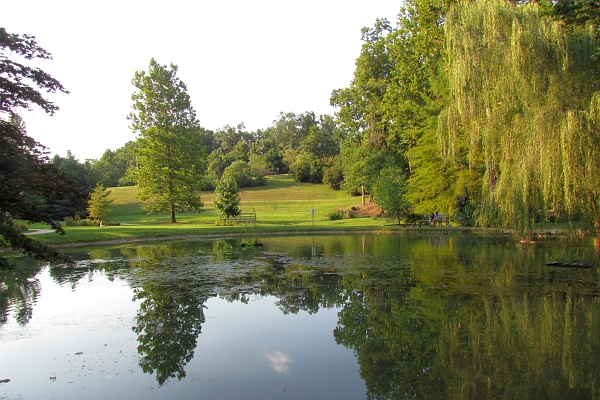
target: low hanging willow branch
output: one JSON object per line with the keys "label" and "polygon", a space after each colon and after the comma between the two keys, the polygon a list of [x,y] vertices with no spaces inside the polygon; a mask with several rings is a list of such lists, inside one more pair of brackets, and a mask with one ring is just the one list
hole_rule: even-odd
{"label": "low hanging willow branch", "polygon": [[567,32],[560,23],[541,17],[535,4],[517,7],[503,0],[489,0],[478,2],[465,2],[449,11],[446,22],[446,40],[451,104],[440,116],[438,135],[447,156],[452,158],[457,148],[468,148],[470,168],[486,170],[482,183],[482,203],[478,218],[482,225],[505,226],[527,231],[534,221],[551,209],[571,215],[582,214],[600,233],[600,216],[597,205],[600,200],[600,182],[598,176],[600,161],[600,95],[594,58],[598,45],[591,31]]}

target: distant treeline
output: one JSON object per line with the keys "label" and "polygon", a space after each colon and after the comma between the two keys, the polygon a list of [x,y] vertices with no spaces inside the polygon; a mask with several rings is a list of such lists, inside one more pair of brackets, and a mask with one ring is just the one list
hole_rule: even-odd
{"label": "distant treeline", "polygon": [[[335,115],[280,113],[269,128],[248,132],[242,124],[213,131],[199,129],[207,153],[206,172],[202,179],[204,190],[212,190],[224,173],[234,175],[240,187],[264,184],[264,174],[291,173],[298,182],[324,183],[351,193],[374,193],[383,173],[393,167],[408,183],[406,198],[413,212],[428,213],[439,209],[465,225],[502,226],[525,230],[548,218],[583,222],[600,233],[600,85],[599,40],[600,4],[596,1],[503,1],[468,2],[453,0],[406,0],[394,25],[385,19],[362,29],[362,50],[357,59],[353,80],[347,88],[333,90],[330,101],[337,109]],[[66,158],[56,156],[53,161],[90,191],[97,182],[106,187],[132,185],[135,166],[135,140],[114,151],[107,150],[99,160],[78,161],[69,153]]]}

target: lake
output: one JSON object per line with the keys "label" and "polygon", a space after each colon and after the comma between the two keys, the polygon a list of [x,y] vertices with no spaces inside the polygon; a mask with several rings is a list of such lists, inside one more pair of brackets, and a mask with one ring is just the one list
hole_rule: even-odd
{"label": "lake", "polygon": [[[257,237],[263,246],[242,247],[242,237],[118,245],[67,251],[77,260],[75,266],[41,265],[26,257],[16,259],[18,270],[0,271],[0,379],[0,398],[5,399],[236,399],[596,399],[600,398],[600,281],[597,266],[599,256],[591,241],[519,243],[508,237],[475,237],[456,235],[342,234]],[[590,268],[546,266],[548,261],[596,261]]]}

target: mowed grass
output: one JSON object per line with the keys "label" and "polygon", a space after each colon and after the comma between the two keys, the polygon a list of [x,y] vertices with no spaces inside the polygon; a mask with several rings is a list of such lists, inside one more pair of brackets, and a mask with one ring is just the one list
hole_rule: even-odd
{"label": "mowed grass", "polygon": [[[268,176],[266,186],[241,189],[240,194],[242,212],[255,212],[257,216],[257,224],[250,226],[216,226],[219,214],[213,205],[215,192],[203,192],[201,196],[204,206],[204,211],[200,213],[177,213],[177,223],[171,224],[169,213],[159,214],[147,214],[137,197],[138,191],[136,187],[122,187],[110,188],[112,201],[110,221],[120,223],[120,226],[88,227],[65,227],[66,235],[47,234],[32,236],[41,241],[54,244],[151,238],[159,238],[179,236],[190,236],[240,234],[266,232],[291,232],[335,230],[381,229],[385,223],[384,219],[358,218],[330,221],[327,214],[338,208],[347,207],[360,204],[360,197],[353,197],[343,191],[336,191],[323,184],[296,183],[289,175]],[[312,212],[314,208],[314,227]]]}

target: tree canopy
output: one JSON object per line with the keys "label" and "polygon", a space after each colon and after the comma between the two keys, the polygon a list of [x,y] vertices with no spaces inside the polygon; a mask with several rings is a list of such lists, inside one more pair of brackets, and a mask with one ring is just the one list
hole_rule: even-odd
{"label": "tree canopy", "polygon": [[281,112],[269,127],[249,133],[242,122],[211,131],[200,128],[184,84],[177,77],[177,66],[162,66],[151,60],[148,72],[136,72],[133,82],[139,91],[133,95],[132,128],[140,134],[136,142],[114,152],[107,152],[91,169],[94,179],[121,185],[136,181],[147,210],[159,212],[169,211],[174,222],[176,210],[201,210],[199,190],[214,190],[220,180],[234,175],[239,187],[265,183],[261,174],[292,173],[298,182],[325,183],[353,194],[372,195],[391,164],[405,179],[406,194],[412,213],[429,213],[436,209],[468,224],[509,227],[525,232],[550,215],[600,234],[600,183],[597,178],[600,74],[599,43],[600,5],[592,0],[492,0],[484,2],[449,0],[405,0],[395,23],[381,19],[362,29],[362,46],[350,86],[333,90],[329,103],[336,107],[335,117],[305,113]]}
{"label": "tree canopy", "polygon": [[149,212],[160,212],[169,211],[172,223],[176,223],[176,212],[186,210],[197,212],[201,210],[203,205],[200,196],[202,185],[201,177],[206,169],[206,154],[201,130],[184,83],[177,76],[177,66],[172,64],[168,66],[159,64],[152,58],[148,71],[136,72],[132,81],[137,90],[132,96],[132,111],[129,115],[132,129],[139,133],[138,146],[133,150],[139,165],[134,174],[134,179],[140,190],[140,197]]}
{"label": "tree canopy", "polygon": [[499,0],[457,5],[449,14],[446,25],[450,103],[441,115],[440,136],[448,155],[454,156],[454,148],[467,147],[469,168],[485,170],[481,184],[482,202],[478,213],[480,225],[506,226],[527,230],[550,209],[573,216],[582,211],[600,234],[600,182],[598,178],[599,154],[600,76],[597,72],[595,56],[597,47],[593,34],[583,30],[567,31],[562,24],[540,16],[538,5],[516,7]]}
{"label": "tree canopy", "polygon": [[[39,107],[49,114],[53,114],[59,107],[43,97],[41,91],[52,93],[58,91],[67,93],[66,89],[56,80],[41,70],[23,64],[15,59],[31,60],[35,58],[51,59],[50,53],[38,46],[34,36],[27,35],[9,34],[4,28],[0,28],[0,239],[14,248],[43,260],[66,260],[57,251],[25,236],[14,219],[18,218],[31,222],[43,222],[49,224],[56,232],[64,234],[63,229],[48,212],[48,203],[70,197],[84,202],[85,195],[69,177],[49,162],[42,145],[27,135],[24,124],[18,114],[19,109],[28,109],[34,105]],[[0,266],[7,266],[8,262],[5,257],[0,257]]]}

